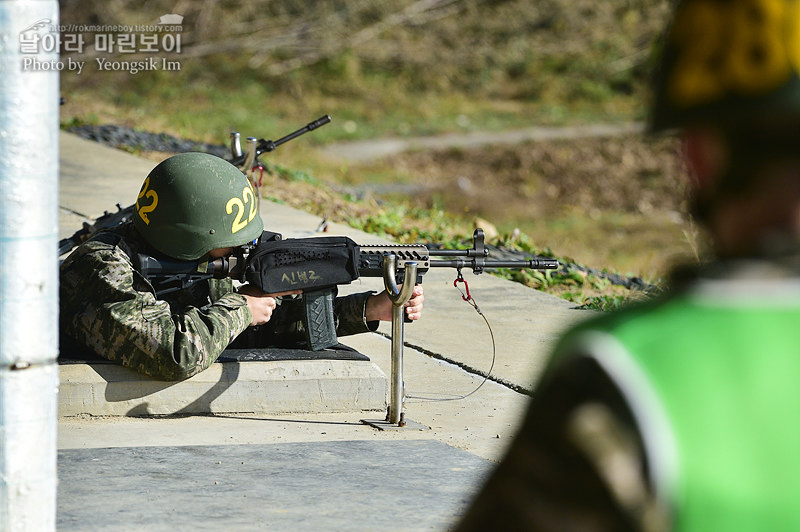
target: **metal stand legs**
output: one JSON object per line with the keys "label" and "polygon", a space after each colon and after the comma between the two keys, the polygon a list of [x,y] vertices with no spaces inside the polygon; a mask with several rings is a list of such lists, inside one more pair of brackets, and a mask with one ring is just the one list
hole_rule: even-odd
{"label": "metal stand legs", "polygon": [[390,402],[386,420],[364,420],[362,421],[381,430],[403,428],[411,428],[419,430],[428,428],[406,419],[403,411],[404,395],[403,364],[404,330],[404,305],[412,296],[416,278],[417,264],[413,262],[406,263],[402,288],[398,288],[395,277],[396,255],[390,254],[384,256],[383,266],[384,284],[393,306],[392,313],[391,381],[390,386]]}

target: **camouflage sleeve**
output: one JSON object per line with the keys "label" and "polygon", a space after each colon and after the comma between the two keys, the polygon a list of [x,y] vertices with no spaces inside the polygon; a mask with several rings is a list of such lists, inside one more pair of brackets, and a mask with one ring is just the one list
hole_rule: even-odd
{"label": "camouflage sleeve", "polygon": [[252,318],[244,297],[232,292],[221,295],[210,305],[188,306],[178,313],[173,313],[166,301],[157,299],[150,284],[134,268],[127,254],[117,246],[88,242],[68,257],[61,267],[60,284],[61,325],[64,332],[100,355],[153,378],[172,381],[186,379],[209,367],[232,340],[248,326]]}
{"label": "camouflage sleeve", "polygon": [[233,280],[229,278],[223,278],[221,279],[211,279],[208,281],[209,289],[209,297],[212,302],[216,302],[226,295],[235,291]]}
{"label": "camouflage sleeve", "polygon": [[344,336],[366,332],[375,331],[380,323],[377,321],[367,321],[365,317],[365,312],[367,299],[375,293],[373,292],[364,292],[338,297],[334,301],[334,314],[337,320],[337,336]]}

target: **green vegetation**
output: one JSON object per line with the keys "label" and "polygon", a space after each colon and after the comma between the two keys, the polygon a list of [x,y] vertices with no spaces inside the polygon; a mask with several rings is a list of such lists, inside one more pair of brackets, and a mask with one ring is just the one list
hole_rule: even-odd
{"label": "green vegetation", "polygon": [[[590,0],[426,1],[400,0],[256,2],[181,3],[184,17],[181,54],[162,52],[162,57],[180,62],[181,71],[99,72],[93,65],[95,56],[131,61],[148,55],[103,54],[89,50],[75,57],[89,62],[80,76],[66,72],[63,77],[64,118],[121,122],[206,141],[218,140],[232,127],[253,132],[282,131],[311,116],[328,112],[336,117],[336,125],[320,131],[312,142],[396,136],[413,136],[464,130],[497,130],[523,126],[642,119],[649,46],[665,19],[667,0],[596,2]],[[143,4],[99,0],[61,1],[61,24],[152,24],[175,7],[174,2],[155,0]]]}
{"label": "green vegetation", "polygon": [[[674,164],[664,175],[661,164],[675,152],[671,145],[642,143],[640,138],[605,143],[557,142],[439,152],[421,151],[367,163],[349,162],[318,149],[333,142],[505,130],[524,127],[629,122],[644,119],[650,48],[669,11],[669,0],[542,0],[534,3],[526,0],[329,0],[190,2],[149,1],[144,3],[61,0],[61,24],[155,24],[161,15],[177,11],[184,16],[180,53],[156,54],[180,63],[180,71],[98,71],[95,57],[133,61],[149,55],[102,54],[90,47],[73,58],[88,61],[82,73],[62,72],[62,126],[114,123],[216,144],[226,144],[228,132],[273,139],[323,114],[333,115],[334,122],[297,142],[284,145],[268,167],[271,178],[262,195],[401,241],[440,241],[454,245],[469,240],[476,217],[487,218],[500,229],[500,240],[533,252],[573,256],[579,262],[644,276],[654,283],[664,275],[668,256],[686,253],[685,235],[695,233],[689,221],[664,222],[681,208]],[[628,290],[605,284],[600,276],[508,273],[526,284],[593,308],[612,308],[628,297]],[[368,186],[407,184],[412,191],[403,195],[372,193]],[[640,184],[633,188],[621,188],[628,178]],[[165,154],[140,153],[160,160]],[[470,185],[481,194],[471,196]]]}

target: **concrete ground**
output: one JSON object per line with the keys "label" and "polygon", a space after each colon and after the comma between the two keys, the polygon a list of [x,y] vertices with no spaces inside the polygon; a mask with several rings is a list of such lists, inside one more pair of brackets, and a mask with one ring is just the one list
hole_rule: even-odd
{"label": "concrete ground", "polygon": [[[528,397],[519,391],[531,391],[554,342],[567,327],[589,315],[561,299],[492,276],[465,274],[472,294],[489,323],[489,327],[453,286],[456,272],[439,268],[424,276],[425,308],[423,320],[405,327],[404,369],[407,417],[423,429],[377,430],[361,420],[384,418],[391,371],[390,324],[382,324],[378,332],[340,339],[369,358],[369,362],[326,360],[224,363],[180,384],[150,382],[122,368],[82,364],[60,367],[58,530],[200,530],[223,527],[229,530],[443,530],[455,521],[484,476],[511,439]],[[79,230],[83,221],[134,202],[142,182],[155,163],[63,133],[60,139],[60,238]],[[319,218],[281,205],[263,202],[260,210],[266,227],[290,237],[312,236]],[[383,243],[374,237],[334,223],[326,235],[348,235],[360,244]],[[379,279],[363,279],[339,291],[382,290]],[[493,365],[492,333],[497,346]]]}

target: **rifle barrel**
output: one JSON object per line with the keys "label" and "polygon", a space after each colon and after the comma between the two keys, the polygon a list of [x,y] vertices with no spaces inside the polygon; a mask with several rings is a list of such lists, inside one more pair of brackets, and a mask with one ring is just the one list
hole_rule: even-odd
{"label": "rifle barrel", "polygon": [[275,141],[266,141],[267,145],[270,149],[264,151],[272,151],[280,145],[317,128],[330,122],[332,118],[328,115],[325,115],[309,123],[305,126]]}
{"label": "rifle barrel", "polygon": [[[479,265],[480,269],[487,268],[519,268],[542,269],[558,269],[560,266],[558,261],[554,259],[530,259],[526,260],[488,260],[482,261]],[[473,268],[476,264],[472,260],[462,259],[455,259],[451,260],[430,260],[430,267],[445,267],[461,269],[462,268]]]}

